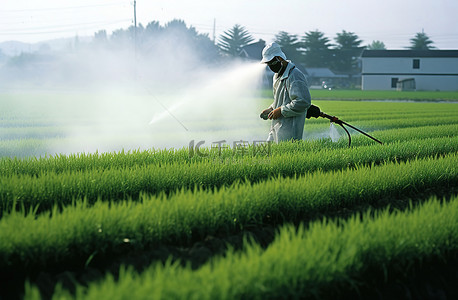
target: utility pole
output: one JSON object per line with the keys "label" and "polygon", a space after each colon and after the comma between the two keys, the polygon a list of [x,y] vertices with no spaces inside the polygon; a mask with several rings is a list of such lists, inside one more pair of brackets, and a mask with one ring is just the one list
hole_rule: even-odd
{"label": "utility pole", "polygon": [[136,0],[134,0],[134,22],[135,30],[137,28],[136,15]]}
{"label": "utility pole", "polygon": [[216,26],[216,18],[214,18],[213,29],[213,41],[215,45],[216,43],[216,38],[215,34]]}
{"label": "utility pole", "polygon": [[136,0],[134,0],[134,44],[135,58],[137,55],[137,29],[136,12]]}

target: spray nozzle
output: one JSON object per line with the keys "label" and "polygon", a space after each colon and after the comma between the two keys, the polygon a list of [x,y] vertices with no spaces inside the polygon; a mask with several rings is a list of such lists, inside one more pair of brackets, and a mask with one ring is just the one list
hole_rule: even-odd
{"label": "spray nozzle", "polygon": [[339,125],[344,129],[348,136],[349,140],[349,147],[351,144],[351,138],[350,134],[344,125],[348,126],[353,129],[361,133],[379,143],[382,144],[382,142],[373,137],[361,130],[345,122],[334,116],[332,116],[320,111],[320,108],[314,105],[311,105],[307,111],[306,119],[312,117],[316,118],[321,117],[329,119],[331,123],[331,129],[333,129],[333,123],[335,123]]}

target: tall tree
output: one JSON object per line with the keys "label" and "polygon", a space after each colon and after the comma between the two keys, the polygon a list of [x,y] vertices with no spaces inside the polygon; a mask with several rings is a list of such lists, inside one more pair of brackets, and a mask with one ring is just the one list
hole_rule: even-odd
{"label": "tall tree", "polygon": [[149,36],[152,36],[157,35],[161,33],[163,29],[160,25],[158,21],[153,21],[149,23],[148,23],[145,29],[145,34]]}
{"label": "tall tree", "polygon": [[317,30],[313,31],[305,32],[305,36],[302,37],[302,46],[305,50],[304,57],[304,62],[307,67],[328,67],[329,65],[331,56],[330,51],[331,44],[329,38],[325,37],[324,33]]}
{"label": "tall tree", "polygon": [[356,34],[352,32],[348,32],[344,30],[340,33],[337,33],[335,40],[337,44],[336,45],[336,49],[346,50],[350,50],[361,49],[360,45],[362,42]]}
{"label": "tall tree", "polygon": [[94,36],[94,40],[97,42],[102,43],[106,43],[108,39],[106,30],[100,30],[96,32],[95,32]]}
{"label": "tall tree", "polygon": [[192,27],[192,26],[188,28],[184,20],[176,19],[175,19],[165,24],[164,29],[166,31],[171,34],[178,34],[177,38],[181,38],[181,36],[193,35],[197,35],[197,33],[194,27]]}
{"label": "tall tree", "polygon": [[118,29],[113,31],[111,36],[110,37],[110,44],[112,44],[113,48],[121,49],[128,48],[132,47],[134,38],[134,30],[135,30],[134,26],[129,26],[129,28],[125,29]]}
{"label": "tall tree", "polygon": [[415,50],[428,50],[436,48],[433,45],[432,47],[433,41],[423,32],[420,33],[416,33],[415,37],[411,39],[410,38],[411,45],[408,49]]}
{"label": "tall tree", "polygon": [[385,44],[381,41],[377,40],[375,40],[365,48],[368,50],[386,50]]}
{"label": "tall tree", "polygon": [[161,39],[164,32],[164,28],[160,25],[158,21],[153,21],[149,23],[148,23],[142,32],[140,36],[138,41],[138,45],[141,51],[148,53],[148,52],[152,51],[152,49],[158,48],[161,42]]}
{"label": "tall tree", "polygon": [[189,67],[191,67],[191,59],[193,63],[202,62],[201,59],[205,59],[204,62],[210,62],[216,60],[219,56],[217,48],[210,39],[207,34],[199,34],[193,26],[188,27],[184,21],[175,19],[167,23],[162,30],[156,24],[152,24],[149,28],[150,34],[155,34],[159,37],[155,43],[150,44],[150,46],[157,55],[161,55],[164,51],[168,53],[168,57],[174,57],[178,61],[187,62]]}
{"label": "tall tree", "polygon": [[0,49],[0,64],[2,61],[6,61],[7,57],[6,54],[3,53],[2,49]]}
{"label": "tall tree", "polygon": [[280,31],[279,33],[275,35],[275,42],[280,45],[281,48],[283,52],[284,52],[288,59],[292,60],[294,62],[298,63],[302,62],[302,55],[300,49],[301,45],[296,35],[290,34],[284,31]]}
{"label": "tall tree", "polygon": [[250,33],[242,26],[236,24],[230,29],[226,31],[221,35],[219,39],[218,46],[222,52],[234,57],[238,56],[240,52],[242,47],[245,46],[254,40]]}
{"label": "tall tree", "polygon": [[338,33],[335,39],[336,43],[335,48],[333,55],[333,69],[337,71],[350,74],[354,73],[359,72],[359,67],[358,60],[364,47],[360,46],[362,42],[356,34],[352,32],[348,32],[344,30],[340,33]]}

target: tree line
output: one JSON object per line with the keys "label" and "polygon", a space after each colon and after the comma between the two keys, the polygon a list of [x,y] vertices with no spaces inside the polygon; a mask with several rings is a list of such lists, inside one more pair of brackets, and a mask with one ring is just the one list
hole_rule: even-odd
{"label": "tree line", "polygon": [[[120,29],[113,32],[109,41],[117,45],[132,45],[134,38],[136,42],[136,46],[139,52],[146,54],[151,52],[158,45],[164,46],[164,42],[173,44],[173,47],[179,47],[186,44],[187,49],[193,49],[198,57],[210,62],[221,59],[239,57],[242,48],[254,42],[254,37],[242,26],[238,24],[227,30],[216,41],[212,41],[207,34],[198,33],[194,27],[188,27],[183,20],[173,20],[162,26],[156,21],[151,22],[145,27],[140,24],[136,29],[132,26],[127,29]],[[353,32],[343,30],[335,36],[332,42],[323,32],[317,30],[306,32],[301,36],[282,31],[275,35],[274,41],[280,45],[288,58],[307,67],[315,67],[330,68],[333,72],[351,74],[360,72],[359,58],[363,49],[374,50],[381,50],[386,49],[385,44],[381,41],[376,40],[366,46],[362,46],[362,40]],[[419,32],[411,39],[409,49],[433,49],[433,41],[423,32]],[[104,30],[95,34],[95,43],[108,42],[108,37]]]}
{"label": "tree line", "polygon": [[[106,30],[101,30],[95,33],[93,41],[84,47],[103,48],[113,51],[131,51],[134,47],[136,55],[147,57],[161,57],[165,53],[173,53],[179,60],[180,50],[188,56],[191,52],[194,58],[208,64],[229,60],[240,56],[242,48],[252,43],[256,40],[244,27],[238,24],[223,32],[216,41],[211,40],[208,34],[199,33],[194,27],[186,25],[185,21],[175,19],[162,26],[156,21],[151,22],[144,26],[140,23],[137,27],[131,26],[126,29],[120,29],[113,31],[111,35],[107,34]],[[307,67],[317,67],[328,68],[337,73],[348,74],[355,74],[360,72],[359,56],[364,49],[378,50],[386,48],[382,41],[373,41],[370,45],[362,46],[362,40],[354,33],[343,30],[335,36],[332,42],[322,31],[314,30],[305,33],[301,36],[282,31],[275,35],[274,41],[280,45],[288,58]],[[421,32],[416,34],[410,41],[411,45],[407,49],[433,49],[433,43],[425,33]],[[82,47],[75,37],[74,48]]]}
{"label": "tree line", "polygon": [[[306,32],[302,37],[297,35],[282,31],[275,35],[275,42],[279,44],[288,58],[307,67],[314,67],[329,68],[336,72],[347,73],[347,74],[356,73],[360,71],[358,59],[364,49],[371,50],[386,50],[385,44],[381,41],[376,40],[366,46],[362,46],[362,41],[355,33],[344,31],[337,33],[333,43],[324,33],[318,30]],[[221,51],[229,55],[236,56],[242,48],[250,43],[254,40],[250,33],[242,26],[238,25],[234,25],[235,26],[224,32],[219,41],[218,45]],[[433,49],[433,43],[425,33],[421,32],[416,34],[410,41],[411,45],[405,48],[413,50],[426,50]]]}

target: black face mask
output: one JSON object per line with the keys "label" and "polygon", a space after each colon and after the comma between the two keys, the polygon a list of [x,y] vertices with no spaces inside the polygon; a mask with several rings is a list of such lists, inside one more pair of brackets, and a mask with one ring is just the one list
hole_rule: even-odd
{"label": "black face mask", "polygon": [[268,67],[273,71],[271,72],[277,73],[281,70],[282,66],[281,61],[277,58],[274,63],[268,64]]}

